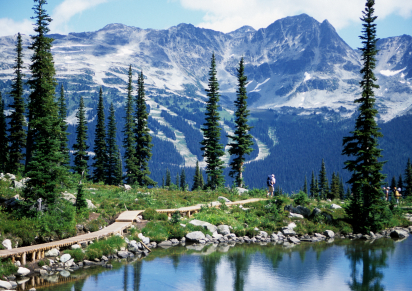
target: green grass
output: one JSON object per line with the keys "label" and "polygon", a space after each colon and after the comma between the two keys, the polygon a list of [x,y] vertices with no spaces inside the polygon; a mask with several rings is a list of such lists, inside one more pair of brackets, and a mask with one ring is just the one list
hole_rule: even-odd
{"label": "green grass", "polygon": [[13,274],[17,272],[18,268],[11,262],[11,259],[6,259],[4,260],[0,260],[0,279],[3,280],[3,276],[8,276]]}

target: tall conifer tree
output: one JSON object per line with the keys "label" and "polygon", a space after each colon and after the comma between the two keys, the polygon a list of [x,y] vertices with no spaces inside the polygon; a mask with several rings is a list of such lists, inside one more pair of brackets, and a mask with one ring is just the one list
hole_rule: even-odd
{"label": "tall conifer tree", "polygon": [[108,122],[107,139],[107,155],[106,178],[106,184],[113,185],[118,184],[118,174],[119,164],[118,166],[119,161],[118,160],[119,156],[118,149],[116,141],[116,131],[117,131],[116,127],[115,112],[114,107],[112,102],[111,104],[109,114]]}
{"label": "tall conifer tree", "polygon": [[374,89],[379,88],[376,83],[376,78],[373,72],[376,65],[376,61],[375,57],[377,53],[376,44],[377,40],[376,35],[376,24],[373,24],[377,17],[374,14],[374,0],[367,0],[365,6],[362,19],[363,27],[361,38],[363,46],[360,50],[362,54],[361,58],[363,65],[361,70],[362,78],[360,84],[362,91],[361,97],[355,100],[355,104],[359,104],[359,115],[356,120],[355,126],[355,130],[351,132],[352,136],[343,138],[343,154],[354,158],[345,162],[345,168],[352,172],[352,176],[348,182],[351,184],[353,195],[347,212],[351,219],[355,231],[364,231],[371,230],[375,232],[383,228],[385,221],[388,217],[387,205],[385,201],[381,199],[383,195],[381,191],[382,183],[384,176],[381,172],[384,162],[377,161],[381,156],[381,149],[378,148],[378,138],[383,136],[378,127],[375,118],[378,112],[375,106]]}
{"label": "tall conifer tree", "polygon": [[201,188],[200,181],[201,171],[200,173],[199,163],[200,162],[196,161],[195,174],[193,180],[193,182],[192,191],[197,189],[200,188]]}
{"label": "tall conifer tree", "polygon": [[319,175],[319,190],[320,198],[322,199],[326,199],[326,198],[329,194],[329,185],[327,177],[326,169],[325,164],[323,158],[321,168]]}
{"label": "tall conifer tree", "polygon": [[149,177],[150,173],[149,166],[149,161],[152,155],[151,150],[153,145],[151,142],[152,139],[149,133],[148,122],[148,117],[149,115],[147,111],[145,99],[144,78],[143,72],[141,72],[138,78],[138,83],[136,103],[136,117],[137,123],[135,129],[136,150],[137,170],[137,180],[140,186],[149,186],[157,184]]}
{"label": "tall conifer tree", "polygon": [[88,147],[86,143],[87,141],[87,123],[85,115],[85,108],[83,98],[81,96],[78,110],[76,114],[77,120],[78,121],[76,129],[76,143],[72,146],[75,151],[74,156],[74,171],[79,174],[86,178],[87,173],[88,163],[89,157],[87,151]]}
{"label": "tall conifer tree", "polygon": [[22,39],[19,32],[17,38],[16,51],[17,55],[16,56],[14,70],[15,68],[15,78],[13,79],[11,95],[13,99],[13,103],[9,107],[14,109],[9,118],[9,134],[8,138],[9,142],[9,151],[8,172],[15,174],[22,172],[24,167],[22,163],[24,156],[24,152],[26,145],[27,137],[25,127],[26,127],[25,112],[25,104],[23,96],[23,79],[24,75],[22,71],[23,69],[23,56]]}
{"label": "tall conifer tree", "polygon": [[107,154],[106,135],[105,116],[104,109],[103,92],[101,87],[99,93],[99,98],[97,110],[97,123],[95,128],[94,151],[95,155],[93,158],[94,162],[92,166],[93,166],[93,180],[95,183],[102,182],[106,182],[106,176]]}
{"label": "tall conifer tree", "polygon": [[26,169],[27,175],[31,178],[27,183],[24,192],[25,201],[30,203],[40,198],[52,204],[60,193],[59,189],[63,183],[67,183],[68,172],[67,168],[62,165],[64,162],[64,157],[60,150],[60,142],[61,130],[57,104],[55,100],[55,89],[56,85],[54,64],[51,49],[53,39],[46,36],[49,31],[48,26],[51,20],[43,6],[47,4],[46,0],[35,0],[34,10],[35,12],[35,27],[34,29],[37,34],[32,37],[33,42],[29,48],[33,50],[30,67],[31,73],[31,77],[28,82],[31,89],[28,106],[28,139],[26,147]]}
{"label": "tall conifer tree", "polygon": [[247,91],[246,93],[247,78],[244,74],[244,60],[242,56],[239,66],[237,70],[238,74],[237,76],[238,80],[237,98],[234,103],[237,109],[235,113],[235,128],[234,135],[228,135],[228,137],[232,139],[229,150],[230,155],[235,156],[230,164],[231,170],[229,173],[230,177],[235,177],[235,184],[239,187],[243,187],[243,173],[244,169],[245,155],[249,154],[253,151],[252,147],[253,143],[252,136],[249,132],[252,127],[247,124],[248,120],[249,112],[247,108]]}
{"label": "tall conifer tree", "polygon": [[123,133],[124,133],[123,147],[125,150],[125,158],[126,178],[126,182],[130,184],[134,184],[137,180],[138,164],[136,157],[136,145],[134,133],[135,131],[135,126],[133,104],[134,106],[132,91],[133,93],[132,80],[132,69],[130,64],[128,74],[128,78],[127,97],[125,114],[125,125]]}
{"label": "tall conifer tree", "polygon": [[66,99],[65,97],[63,84],[61,84],[60,93],[58,100],[58,108],[59,114],[58,112],[59,117],[61,130],[60,143],[60,149],[64,157],[64,161],[63,165],[67,167],[69,167],[70,163],[70,155],[68,147],[68,131],[67,133],[68,126],[66,122],[67,112]]}
{"label": "tall conifer tree", "polygon": [[409,157],[408,159],[405,171],[405,179],[404,177],[405,185],[404,197],[412,196],[412,166],[410,162],[410,161]]}
{"label": "tall conifer tree", "polygon": [[308,193],[308,189],[307,176],[305,175],[304,185],[303,188],[303,192],[307,194],[308,196],[309,191]]}
{"label": "tall conifer tree", "polygon": [[186,189],[186,179],[185,170],[183,167],[181,172],[180,179],[180,187],[182,191],[185,191]]}
{"label": "tall conifer tree", "polygon": [[8,144],[7,130],[6,117],[4,111],[5,104],[4,103],[1,92],[0,93],[0,172],[4,173],[6,169],[6,166],[8,162],[8,153],[9,149]]}
{"label": "tall conifer tree", "polygon": [[221,159],[224,154],[223,146],[220,142],[221,131],[219,124],[220,119],[218,110],[219,106],[218,104],[220,96],[219,93],[219,86],[217,77],[215,57],[213,53],[209,75],[208,89],[206,89],[208,100],[206,106],[205,119],[206,121],[203,125],[202,129],[204,138],[201,142],[203,154],[206,162],[206,172],[209,180],[207,186],[214,189],[224,184],[224,180],[223,173],[224,163]]}
{"label": "tall conifer tree", "polygon": [[310,194],[312,198],[316,198],[317,196],[316,182],[315,179],[314,171],[312,171],[312,174],[310,186]]}
{"label": "tall conifer tree", "polygon": [[166,172],[166,177],[165,186],[169,187],[171,184],[171,176],[170,171],[167,167]]}
{"label": "tall conifer tree", "polygon": [[118,164],[116,172],[116,180],[118,185],[122,185],[123,183],[123,166],[122,157],[119,148],[118,153]]}

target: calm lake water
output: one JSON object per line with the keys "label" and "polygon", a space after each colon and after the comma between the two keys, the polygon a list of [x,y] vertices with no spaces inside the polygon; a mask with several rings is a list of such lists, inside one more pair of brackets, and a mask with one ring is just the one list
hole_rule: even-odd
{"label": "calm lake water", "polygon": [[84,278],[76,281],[45,288],[37,286],[37,290],[87,291],[96,290],[120,290],[244,290],[353,290],[378,290],[403,291],[412,290],[412,236],[404,240],[381,239],[373,242],[363,241],[336,240],[332,243],[303,243],[292,248],[286,248],[279,245],[253,245],[245,244],[228,247],[206,246],[200,250],[178,247],[167,249],[155,249],[148,257],[124,264],[124,262],[115,263],[113,269],[93,268],[72,274]]}

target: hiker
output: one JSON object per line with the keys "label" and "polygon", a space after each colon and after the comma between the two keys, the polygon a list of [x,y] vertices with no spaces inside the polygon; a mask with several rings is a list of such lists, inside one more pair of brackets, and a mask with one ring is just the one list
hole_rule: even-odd
{"label": "hiker", "polygon": [[273,192],[274,188],[273,186],[272,175],[268,175],[267,180],[268,193],[267,194],[268,197],[273,196]]}
{"label": "hiker", "polygon": [[394,188],[394,192],[393,190],[396,201],[396,203],[399,204],[399,198],[401,197],[400,190],[402,189],[398,188],[398,190],[395,186]]}
{"label": "hiker", "polygon": [[385,192],[385,195],[386,197],[385,198],[387,202],[389,199],[389,192],[390,188],[388,187],[383,187],[383,188]]}

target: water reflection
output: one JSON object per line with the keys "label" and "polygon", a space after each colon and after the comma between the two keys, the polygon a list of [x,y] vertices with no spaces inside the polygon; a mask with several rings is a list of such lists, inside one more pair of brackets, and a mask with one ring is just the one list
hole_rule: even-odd
{"label": "water reflection", "polygon": [[190,248],[176,247],[167,250],[156,249],[148,257],[126,264],[125,262],[113,263],[113,269],[96,269],[80,270],[81,280],[43,289],[39,286],[39,290],[65,290],[69,291],[112,290],[134,291],[141,290],[237,290],[266,290],[275,288],[279,290],[295,289],[300,290],[331,290],[336,291],[345,290],[407,290],[406,286],[410,286],[408,270],[412,269],[412,237],[402,242],[395,242],[389,239],[382,239],[372,242],[360,241],[338,240],[332,243],[303,243],[292,248],[269,244],[264,246],[243,244],[234,246],[191,246]]}
{"label": "water reflection", "polygon": [[395,248],[394,241],[389,239],[381,239],[373,242],[359,242],[355,244],[348,245],[345,251],[345,254],[350,261],[351,275],[351,280],[348,284],[351,290],[362,291],[368,290],[381,291],[385,290],[385,287],[381,284],[384,277],[383,269],[388,267],[387,262],[389,252],[393,252]]}

